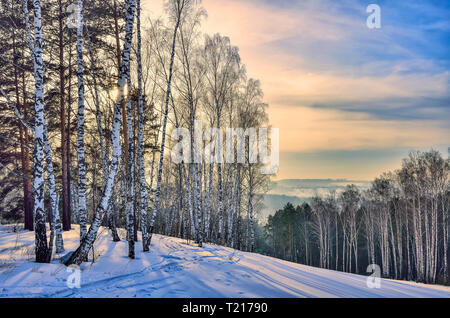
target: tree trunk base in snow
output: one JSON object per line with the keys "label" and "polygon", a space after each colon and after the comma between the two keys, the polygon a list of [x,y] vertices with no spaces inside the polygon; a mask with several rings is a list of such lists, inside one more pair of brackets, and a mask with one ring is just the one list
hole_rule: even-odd
{"label": "tree trunk base in snow", "polygon": [[115,226],[111,226],[110,228],[113,242],[120,242],[121,240],[118,234],[117,230]]}
{"label": "tree trunk base in snow", "polygon": [[120,242],[121,240],[117,233],[117,231],[115,231],[112,233],[113,241],[114,242]]}
{"label": "tree trunk base in snow", "polygon": [[130,239],[129,242],[129,251],[128,255],[130,259],[135,259],[135,243],[133,239]]}

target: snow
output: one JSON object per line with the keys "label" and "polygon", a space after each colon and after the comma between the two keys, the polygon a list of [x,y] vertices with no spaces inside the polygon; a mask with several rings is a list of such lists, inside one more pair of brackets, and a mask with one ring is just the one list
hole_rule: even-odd
{"label": "snow", "polygon": [[[128,260],[127,243],[123,241],[114,244],[106,228],[101,227],[94,248],[95,263],[90,252],[90,262],[81,265],[81,288],[69,288],[66,283],[72,272],[58,261],[65,254],[57,254],[51,264],[38,264],[34,262],[34,232],[21,231],[14,233],[11,226],[0,226],[0,297],[208,297],[395,297],[450,297],[450,287],[382,279],[380,289],[371,289],[366,286],[367,276],[345,273],[306,266],[252,253],[243,252],[211,244],[204,244],[204,248],[199,248],[194,244],[181,239],[158,235],[154,235],[149,253],[143,253],[141,242],[136,243],[136,260]],[[72,231],[63,232],[65,252],[74,251],[79,243],[79,227],[75,224]],[[123,230],[119,229],[121,238],[125,237]]]}

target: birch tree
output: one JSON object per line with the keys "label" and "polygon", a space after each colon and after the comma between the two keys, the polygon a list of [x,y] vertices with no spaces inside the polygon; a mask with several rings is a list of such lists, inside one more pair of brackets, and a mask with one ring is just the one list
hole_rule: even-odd
{"label": "birch tree", "polygon": [[[128,164],[126,169],[127,173],[127,179],[126,183],[127,187],[126,204],[126,217],[128,248],[128,252],[129,258],[134,259],[135,257],[135,234],[134,232],[136,219],[135,221],[134,201],[135,197],[134,193],[135,185],[134,179],[135,167],[133,131],[133,119],[132,121],[133,112],[131,99],[130,92],[127,95],[127,116],[128,126],[127,124],[128,132],[128,157],[127,162]],[[128,69],[127,79],[128,83],[128,90],[132,89],[131,88],[131,84],[130,69]]]}
{"label": "birch tree", "polygon": [[139,180],[140,199],[139,203],[141,222],[141,228],[143,251],[148,253],[149,249],[145,242],[147,241],[147,210],[148,206],[147,195],[147,184],[145,175],[144,152],[144,135],[143,127],[144,121],[143,116],[144,108],[143,101],[142,72],[142,47],[141,24],[141,7],[140,0],[137,0],[137,54],[136,52],[137,60],[138,90],[138,149],[137,154],[138,158]]}
{"label": "birch tree", "polygon": [[[41,5],[40,0],[33,0],[34,12],[34,46],[32,51],[34,68],[35,88],[35,103],[34,144],[33,167],[34,168],[33,177],[34,208],[33,208],[35,227],[35,246],[36,262],[41,263],[45,263],[49,261],[48,254],[49,254],[46,235],[44,204],[44,184],[43,153],[45,123],[44,106],[44,95],[42,45]],[[28,14],[26,0],[24,0],[24,9],[27,20]]]}
{"label": "birch tree", "polygon": [[173,69],[177,37],[178,29],[184,16],[184,11],[192,5],[194,1],[192,0],[170,0],[167,4],[171,19],[174,23],[174,28],[172,40],[171,52],[167,84],[166,94],[164,106],[163,120],[160,153],[159,166],[157,174],[157,179],[155,195],[152,212],[150,223],[149,235],[146,244],[147,248],[150,247],[154,226],[154,224],[160,198],[162,177],[164,162],[166,132],[169,108],[169,102],[171,94],[171,88],[173,73]]}
{"label": "birch tree", "polygon": [[[215,123],[217,129],[220,130],[226,104],[230,96],[230,93],[235,82],[238,78],[238,67],[240,60],[237,47],[231,46],[229,38],[217,34],[212,37],[206,36],[205,45],[203,56],[205,67],[206,96],[205,101],[206,111],[213,115]],[[220,243],[224,243],[223,209],[224,201],[223,181],[222,172],[222,166],[223,158],[219,158],[217,165],[218,199],[217,218],[218,216],[218,228],[216,241]],[[221,152],[217,148],[215,151]]]}
{"label": "birch tree", "polygon": [[[259,173],[261,166],[262,168],[262,163],[257,161],[258,140],[253,139],[249,137],[248,143],[245,156],[248,179],[248,203],[249,227],[249,250],[253,253],[255,246],[255,241],[254,224],[255,220],[254,205],[254,198],[257,191],[262,190],[267,182],[267,176]],[[264,126],[268,123],[268,118],[265,110],[268,105],[262,102],[263,94],[259,81],[249,79],[244,89],[243,108],[240,113],[243,129],[255,129],[255,135],[256,133],[256,128]]]}
{"label": "birch tree", "polygon": [[78,102],[77,125],[77,149],[78,171],[78,213],[80,225],[80,241],[82,241],[87,232],[87,217],[86,194],[86,166],[84,141],[85,121],[85,107],[84,84],[83,44],[83,0],[77,0],[77,69],[78,91]]}
{"label": "birch tree", "polygon": [[[41,6],[40,1],[33,1],[34,11],[34,42],[31,35],[31,29],[29,21],[28,3],[24,0],[22,6],[25,17],[25,22],[29,47],[33,64],[33,71],[35,82],[35,123],[33,128],[29,125],[25,125],[34,131],[35,137],[35,145],[33,161],[34,163],[33,183],[34,191],[34,210],[36,249],[36,262],[49,262],[51,259],[54,235],[56,235],[56,252],[60,253],[64,250],[63,246],[61,226],[58,207],[58,198],[56,191],[53,163],[44,110],[44,74],[42,44]],[[44,206],[44,178],[43,155],[46,159],[46,166],[50,193],[52,216],[52,228],[50,241],[50,245],[47,245]],[[14,107],[20,119],[22,118],[15,106]],[[8,98],[10,104],[12,103]]]}

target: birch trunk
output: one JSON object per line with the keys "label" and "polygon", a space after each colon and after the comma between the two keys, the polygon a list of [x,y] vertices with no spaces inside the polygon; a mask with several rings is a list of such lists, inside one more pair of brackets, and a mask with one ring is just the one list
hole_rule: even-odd
{"label": "birch trunk", "polygon": [[208,192],[207,190],[205,209],[204,213],[205,215],[205,232],[208,238],[211,238],[210,231],[210,221],[212,205],[212,193],[213,173],[213,169],[214,165],[212,161],[209,165]]}
{"label": "birch trunk", "polygon": [[442,222],[443,244],[443,263],[444,261],[443,270],[444,275],[443,279],[444,283],[448,283],[449,279],[449,270],[447,256],[448,258],[448,246],[449,242],[448,229],[449,227],[448,222],[449,216],[448,218],[448,213],[447,202],[448,198],[446,195],[444,200],[443,198],[442,201],[442,215],[443,222]]}
{"label": "birch trunk", "polygon": [[407,265],[406,263],[407,268],[407,272],[406,276],[408,280],[410,280],[412,276],[411,261],[410,242],[409,221],[408,204],[408,200],[406,197],[405,202],[405,219],[406,239],[406,251]]}
{"label": "birch trunk", "polygon": [[[236,221],[236,217],[239,206],[240,198],[240,175],[241,165],[237,162],[237,167],[235,184],[235,196],[233,204],[232,219],[232,224],[235,229],[235,233],[236,231],[237,233],[238,229],[235,225]],[[229,233],[231,237],[230,247],[235,247],[236,240],[235,239],[235,235],[234,237],[230,231]]]}
{"label": "birch trunk", "polygon": [[207,199],[208,180],[207,167],[205,163],[202,163],[203,182],[202,201],[202,213],[203,221],[202,219],[203,225],[203,229],[202,227],[205,242],[208,242],[209,238],[209,236],[207,230],[206,221],[207,217],[206,213]]}
{"label": "birch trunk", "polygon": [[396,227],[395,225],[396,230],[397,244],[398,257],[399,263],[398,261],[399,271],[399,275],[400,279],[403,279],[403,261],[404,263],[403,255],[402,234],[402,225],[400,224],[400,220],[398,214],[399,213],[397,204],[396,206],[395,204],[395,219]]}
{"label": "birch trunk", "polygon": [[77,149],[78,171],[78,214],[80,226],[80,241],[82,241],[87,232],[87,218],[86,195],[86,169],[84,143],[84,134],[85,118],[84,114],[85,108],[84,83],[83,49],[83,0],[78,0],[77,5],[78,5],[77,16],[77,69],[78,91],[78,102],[77,125]]}
{"label": "birch trunk", "polygon": [[[33,162],[34,166],[33,181],[34,208],[33,208],[35,228],[35,248],[36,262],[41,263],[46,263],[49,261],[48,256],[49,252],[47,243],[44,206],[44,182],[43,159],[44,152],[43,148],[44,142],[44,129],[45,125],[44,106],[43,60],[42,57],[42,38],[41,15],[41,7],[40,0],[33,0],[34,10],[34,30],[35,36],[33,49],[31,53],[33,57],[35,85],[35,120],[34,129],[35,133],[34,140],[34,149]],[[24,0],[24,12],[27,20],[28,16],[27,2]]]}
{"label": "birch trunk", "polygon": [[431,267],[432,269],[431,262],[432,262],[430,238],[429,227],[428,211],[425,210],[424,213],[425,243],[425,253],[424,257],[425,263],[425,282],[429,284],[431,277]]}
{"label": "birch trunk", "polygon": [[248,208],[249,214],[250,220],[249,218],[250,234],[250,252],[254,252],[255,243],[254,230],[254,221],[253,200],[253,195],[254,197],[253,188],[253,174],[252,167],[250,163],[248,163],[249,173],[249,189]]}
{"label": "birch trunk", "polygon": [[202,247],[204,237],[203,236],[202,228],[201,201],[201,178],[202,172],[200,167],[199,169],[199,165],[197,162],[194,167],[195,167],[195,192],[196,207],[197,229],[198,243],[199,247]]}
{"label": "birch trunk", "polygon": [[[128,91],[127,100],[128,141],[128,157],[127,164],[128,162],[127,173],[128,171],[127,180],[126,214],[127,226],[128,252],[129,258],[134,259],[135,257],[135,250],[134,231],[135,227],[134,206],[134,149],[133,130],[133,126],[132,117],[133,113],[130,93]],[[130,92],[131,89],[130,69],[128,69],[127,82],[128,80],[128,89]]]}
{"label": "birch trunk", "polygon": [[335,248],[335,268],[336,272],[338,270],[339,252],[339,248],[338,231],[338,213],[339,212],[335,211]]}
{"label": "birch trunk", "polygon": [[393,228],[392,224],[392,220],[390,216],[389,217],[389,229],[391,242],[392,254],[393,264],[394,274],[394,278],[397,279],[398,279],[398,274],[397,269],[398,271],[397,264],[397,254],[395,241]]}
{"label": "birch trunk", "polygon": [[[25,17],[25,22],[29,47],[34,67],[33,72],[35,80],[35,110],[36,114],[34,132],[35,130],[35,149],[34,160],[35,164],[39,161],[40,166],[34,171],[35,194],[38,188],[40,192],[44,190],[44,180],[42,159],[42,151],[46,159],[48,179],[50,191],[51,205],[53,220],[51,223],[53,227],[50,243],[52,243],[46,253],[47,260],[43,262],[49,262],[51,258],[53,243],[53,239],[56,231],[57,240],[56,245],[56,250],[58,254],[64,251],[58,207],[52,156],[48,136],[47,128],[44,111],[44,95],[42,47],[42,37],[41,10],[40,1],[34,1],[34,12],[35,40],[33,45],[31,33],[31,28],[29,22],[28,6],[26,1],[23,2],[23,10]],[[45,217],[43,202],[41,206],[38,206],[39,212],[37,215],[35,207],[34,212],[36,226],[42,222],[36,230],[36,262],[42,262],[44,255],[44,245],[47,246],[46,238]],[[43,199],[40,193],[35,195],[35,203]],[[24,121],[15,106],[16,112],[24,124]],[[45,238],[45,244],[41,241]],[[43,234],[38,232],[44,230]],[[11,103],[8,97],[8,102]]]}
{"label": "birch trunk", "polygon": [[[222,163],[218,162],[220,163],[217,163],[218,183],[218,224],[217,243],[220,244],[224,244],[223,227],[223,193],[222,172]],[[220,129],[219,124],[216,128]],[[219,151],[217,148],[215,151]]]}
{"label": "birch trunk", "polygon": [[182,178],[184,179],[185,183],[185,188],[186,198],[188,202],[188,208],[190,220],[191,229],[191,234],[195,239],[197,236],[197,227],[195,222],[194,213],[193,202],[190,189],[188,175],[187,175],[185,167],[183,163],[182,163],[181,167],[181,171],[183,174]]}
{"label": "birch trunk", "polygon": [[143,103],[142,80],[141,44],[141,24],[140,20],[141,10],[140,0],[137,0],[137,61],[138,83],[138,158],[140,201],[139,205],[141,218],[141,227],[143,250],[145,252],[149,251],[149,247],[146,245],[147,237],[147,210],[148,206],[147,195],[147,186],[145,176],[144,151],[143,132]]}
{"label": "birch trunk", "polygon": [[71,216],[79,210],[76,206],[77,199],[75,199],[75,189],[76,185],[72,185],[73,169],[73,163],[71,155],[71,129],[72,123],[71,119],[72,105],[72,54],[72,32],[69,32],[69,43],[68,72],[67,102],[67,115],[66,148],[67,158],[66,162],[68,175],[68,189],[70,196],[69,204],[70,214],[68,220],[70,224],[76,218]]}
{"label": "birch trunk", "polygon": [[229,163],[229,169],[228,176],[229,180],[228,193],[229,193],[228,198],[227,210],[228,214],[228,218],[227,239],[227,246],[231,248],[231,243],[232,239],[231,238],[233,226],[233,206],[234,200],[233,202],[234,197],[233,182],[233,164]]}

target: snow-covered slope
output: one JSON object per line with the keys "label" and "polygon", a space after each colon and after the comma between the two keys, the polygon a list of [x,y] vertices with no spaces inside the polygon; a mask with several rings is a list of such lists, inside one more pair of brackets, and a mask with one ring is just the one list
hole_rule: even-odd
{"label": "snow-covered slope", "polygon": [[[450,297],[450,287],[425,285],[389,280],[382,280],[380,289],[368,289],[366,282],[367,277],[306,266],[255,254],[242,252],[206,243],[205,248],[199,248],[180,239],[155,235],[152,244],[150,253],[142,253],[140,244],[137,245],[137,259],[132,261],[127,258],[127,245],[125,241],[117,243],[112,242],[107,230],[102,228],[95,246],[95,263],[84,263],[81,268],[81,288],[67,288],[67,281],[72,273],[56,259],[50,264],[37,264],[33,262],[33,232],[11,233],[11,227],[1,226],[0,231],[0,297]],[[64,242],[66,251],[74,250],[78,243],[78,227],[74,225],[74,230],[64,233]]]}

